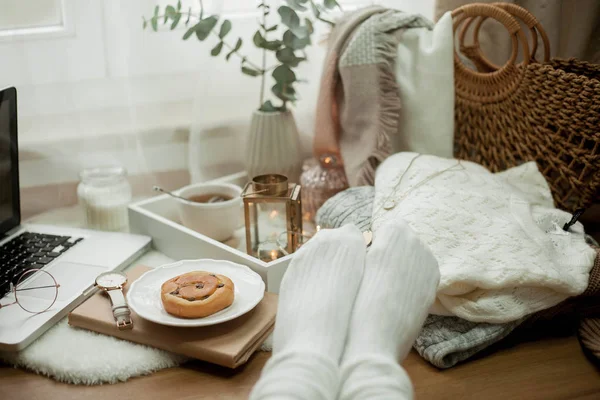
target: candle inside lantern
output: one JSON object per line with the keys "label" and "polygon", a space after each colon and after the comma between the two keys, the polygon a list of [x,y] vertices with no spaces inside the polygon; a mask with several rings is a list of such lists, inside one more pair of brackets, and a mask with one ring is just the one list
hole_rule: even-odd
{"label": "candle inside lantern", "polygon": [[258,251],[258,258],[263,261],[267,262],[271,262],[276,260],[286,255],[280,250],[278,249],[262,249]]}

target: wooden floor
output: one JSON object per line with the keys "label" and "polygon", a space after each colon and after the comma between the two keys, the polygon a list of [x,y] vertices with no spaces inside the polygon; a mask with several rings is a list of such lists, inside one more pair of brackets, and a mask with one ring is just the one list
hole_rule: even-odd
{"label": "wooden floor", "polygon": [[[600,372],[583,356],[576,338],[572,337],[552,338],[518,344],[448,370],[441,371],[429,365],[413,351],[404,363],[414,385],[417,399],[545,399],[600,399]],[[262,352],[254,355],[248,364],[235,372],[203,363],[191,363],[179,368],[167,369],[145,377],[135,378],[127,382],[111,385],[87,387],[62,384],[41,376],[8,367],[0,367],[0,400],[80,400],[111,399],[118,400],[133,399],[156,400],[245,399],[258,378],[263,365],[271,354]]]}

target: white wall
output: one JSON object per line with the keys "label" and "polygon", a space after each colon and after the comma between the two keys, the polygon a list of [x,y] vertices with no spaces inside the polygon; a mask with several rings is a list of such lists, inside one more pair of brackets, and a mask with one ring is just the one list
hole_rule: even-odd
{"label": "white wall", "polygon": [[[186,132],[191,129],[195,138],[194,164],[204,166],[209,176],[217,173],[210,166],[230,164],[232,169],[240,169],[243,158],[245,130],[251,113],[257,106],[259,81],[241,74],[236,59],[226,63],[222,57],[212,58],[209,53],[212,42],[199,43],[194,37],[185,42],[181,40],[184,30],[154,32],[142,30],[141,15],[151,16],[155,4],[166,5],[177,1],[157,0],[63,0],[65,29],[61,32],[53,31],[14,35],[0,34],[0,87],[17,86],[19,93],[19,119],[23,186],[77,180],[77,171],[84,166],[117,162],[126,165],[132,173],[186,168],[188,164]],[[309,149],[315,100],[325,48],[321,45],[311,47],[308,52],[310,62],[300,68],[299,75],[310,82],[299,87],[301,99],[295,111],[299,126],[306,136],[304,142]],[[241,35],[248,44],[244,48],[251,58],[259,55],[249,41],[256,27],[252,0],[205,1],[213,10],[230,14],[234,24],[233,34]],[[384,0],[385,5],[432,17],[434,1]],[[347,9],[372,1],[346,0],[343,4]],[[321,37],[326,29],[320,26]]]}

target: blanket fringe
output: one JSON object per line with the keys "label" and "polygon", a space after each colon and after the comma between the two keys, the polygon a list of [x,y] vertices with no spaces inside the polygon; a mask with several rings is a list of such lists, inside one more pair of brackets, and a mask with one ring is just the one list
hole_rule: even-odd
{"label": "blanket fringe", "polygon": [[432,30],[433,24],[420,15],[409,14],[399,15],[399,11],[391,10],[373,17],[380,19],[375,34],[376,39],[375,54],[377,66],[379,73],[379,93],[381,100],[381,109],[379,115],[379,122],[380,128],[376,140],[376,147],[373,153],[363,164],[359,170],[357,180],[358,185],[375,185],[375,172],[377,168],[385,159],[391,155],[393,150],[391,140],[392,136],[398,134],[400,118],[401,104],[399,93],[399,87],[396,80],[395,69],[398,41],[394,34],[398,29],[417,27],[426,27]]}

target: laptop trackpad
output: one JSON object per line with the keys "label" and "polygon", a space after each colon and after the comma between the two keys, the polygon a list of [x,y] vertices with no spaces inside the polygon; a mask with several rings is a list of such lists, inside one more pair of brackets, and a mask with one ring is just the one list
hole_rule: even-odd
{"label": "laptop trackpad", "polygon": [[52,274],[57,282],[60,286],[58,292],[58,300],[65,301],[71,298],[75,295],[78,295],[95,283],[96,277],[102,273],[107,271],[107,268],[96,266],[83,264],[79,264],[67,262],[58,262],[44,269]]}

